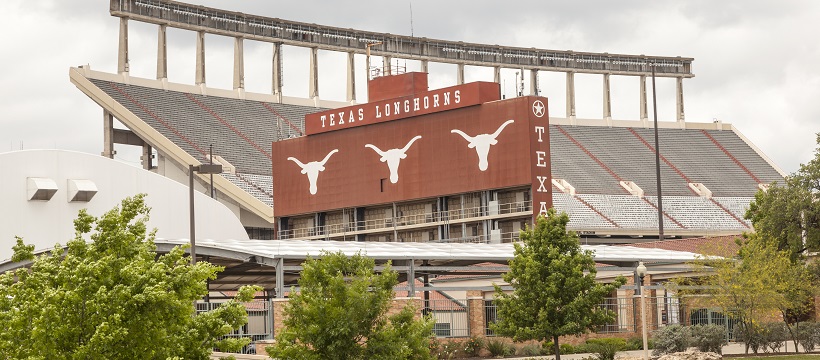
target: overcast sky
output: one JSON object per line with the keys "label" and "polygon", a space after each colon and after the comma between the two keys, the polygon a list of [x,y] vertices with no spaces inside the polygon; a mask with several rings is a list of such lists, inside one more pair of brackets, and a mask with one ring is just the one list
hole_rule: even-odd
{"label": "overcast sky", "polygon": [[[562,50],[693,57],[695,78],[684,80],[686,121],[711,123],[715,118],[734,125],[788,174],[813,157],[816,135],[820,127],[820,0],[748,1],[681,0],[612,1],[447,1],[433,0],[393,1],[351,1],[189,0],[197,4],[272,17],[356,29],[458,41]],[[118,20],[109,15],[107,0],[1,0],[0,33],[0,151],[53,147],[95,153],[102,151],[102,110],[69,82],[68,67],[89,64],[93,70],[116,72]],[[156,69],[156,26],[130,22],[131,76],[154,78]],[[169,28],[169,81],[190,84],[194,83],[194,33]],[[232,38],[206,36],[208,87],[231,88]],[[271,46],[267,43],[245,42],[247,91],[270,92]],[[320,96],[332,100],[344,100],[345,63],[343,53],[321,52],[320,57]],[[578,118],[602,118],[602,80],[600,74],[576,76]],[[285,47],[285,96],[307,96],[308,66],[306,49]],[[638,78],[612,76],[613,118],[638,119]],[[565,116],[565,75],[541,72],[541,93],[550,99],[549,109],[552,116]],[[674,79],[658,80],[659,120],[674,120]],[[455,65],[431,64],[431,88],[455,85]],[[467,67],[466,81],[493,81],[490,69]],[[515,70],[504,70],[502,85],[504,93],[514,94]],[[137,164],[139,153],[118,147],[118,159]],[[364,77],[364,60],[358,56],[358,76]],[[358,83],[360,99],[365,95],[363,77]],[[406,61],[409,70],[419,69],[416,62]]]}

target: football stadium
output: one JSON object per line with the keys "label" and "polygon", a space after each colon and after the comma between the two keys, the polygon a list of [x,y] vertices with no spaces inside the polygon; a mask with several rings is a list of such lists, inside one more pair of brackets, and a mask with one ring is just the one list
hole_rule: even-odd
{"label": "football stadium", "polygon": [[[101,108],[104,139],[100,157],[31,152],[0,154],[17,162],[73,163],[75,168],[94,168],[94,173],[14,174],[29,179],[18,191],[29,194],[20,207],[33,213],[54,206],[111,206],[128,194],[103,195],[115,183],[168,200],[152,204],[164,219],[156,242],[161,252],[189,241],[187,186],[196,190],[196,228],[190,224],[198,256],[227,268],[210,286],[214,302],[227,297],[242,284],[259,284],[266,289],[259,304],[249,308],[251,321],[244,331],[259,342],[273,337],[288,287],[296,283],[302,261],[325,250],[367,254],[381,263],[390,261],[401,274],[403,297],[396,301],[417,301],[436,318],[435,334],[444,337],[492,335],[486,324],[494,318],[491,281],[504,272],[519,232],[552,207],[569,215],[569,228],[579,234],[584,247],[594,251],[601,282],[622,274],[632,278],[608,303],[619,319],[600,333],[636,334],[640,329],[632,303],[639,260],[649,265],[650,326],[727,320],[705,309],[685,309],[660,283],[687,271],[699,244],[723,240],[753,229],[744,215],[755,194],[786,174],[731,124],[719,121],[695,122],[685,119],[683,83],[693,77],[693,58],[579,52],[491,45],[405,36],[304,23],[165,0],[110,0],[110,15],[119,21],[118,72],[106,73],[86,65],[69,68],[70,83]],[[166,29],[181,29],[197,34],[195,82],[187,84],[168,82]],[[156,79],[129,75],[129,45],[129,24],[133,22],[156,24],[158,37]],[[209,88],[205,76],[205,34],[234,39],[233,89]],[[268,94],[244,91],[244,44],[253,40],[272,46],[272,88]],[[347,57],[346,101],[327,101],[319,95],[319,51],[341,52]],[[283,96],[283,47],[309,48],[309,93],[303,98]],[[639,78],[640,117],[633,119],[612,119],[610,76]],[[601,119],[577,118],[575,74],[600,75],[604,99]],[[655,123],[648,105],[654,77],[675,79],[675,118]],[[542,71],[566,74],[566,114],[548,114],[549,99],[540,95],[537,78]],[[142,169],[127,170],[100,162],[122,147],[142,148]],[[503,97],[500,85],[502,68],[529,74],[529,92]],[[456,84],[430,89],[427,72],[430,63],[456,64]],[[490,68],[495,76],[485,81],[465,82],[465,65]],[[356,94],[356,73],[365,69],[368,95]],[[421,71],[410,71],[394,63],[396,59],[419,61]],[[51,198],[67,181],[70,204]],[[197,172],[211,164],[221,165],[221,173]],[[44,250],[54,243],[28,238]],[[60,210],[67,223],[76,209]],[[1,269],[19,266],[6,262]]]}

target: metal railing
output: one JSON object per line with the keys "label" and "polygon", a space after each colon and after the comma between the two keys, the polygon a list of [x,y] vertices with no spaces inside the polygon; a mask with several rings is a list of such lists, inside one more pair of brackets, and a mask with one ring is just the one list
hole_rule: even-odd
{"label": "metal railing", "polygon": [[468,304],[466,300],[446,299],[432,299],[425,302],[424,313],[434,319],[435,322],[433,330],[433,334],[438,337],[469,337],[469,319]]}
{"label": "metal railing", "polygon": [[[250,338],[252,342],[237,353],[246,354],[256,354],[254,343],[261,340],[268,340],[273,338],[273,318],[271,310],[271,302],[267,301],[256,301],[254,302],[244,303],[248,316],[248,323],[232,333],[224,336],[223,338]],[[222,304],[218,302],[196,302],[196,308],[197,314],[216,309]]]}
{"label": "metal railing", "polygon": [[482,66],[494,66],[552,71],[640,76],[649,76],[653,63],[657,76],[680,77],[692,77],[692,58],[580,52],[504,46],[432,39],[340,28],[285,20],[235,12],[165,0],[110,0],[110,13],[114,16],[189,30],[291,45],[364,54],[368,44],[382,43],[371,48],[372,55],[401,57],[407,59],[428,60],[445,63],[458,63]]}
{"label": "metal railing", "polygon": [[517,202],[501,204],[492,207],[488,206],[482,206],[442,211],[436,211],[417,214],[403,215],[378,219],[345,222],[338,224],[332,224],[321,226],[303,227],[278,231],[279,239],[285,239],[320,236],[328,237],[360,231],[377,230],[386,230],[401,227],[428,224],[437,224],[461,221],[488,216],[500,216],[521,213],[527,213],[532,211],[532,205],[530,201]]}

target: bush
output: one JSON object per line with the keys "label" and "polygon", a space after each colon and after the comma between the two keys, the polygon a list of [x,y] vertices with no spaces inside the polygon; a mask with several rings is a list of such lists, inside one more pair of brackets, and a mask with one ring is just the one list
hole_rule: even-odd
{"label": "bush", "polygon": [[511,345],[504,341],[499,339],[488,340],[486,348],[492,356],[497,357],[501,357],[511,355],[513,355],[515,350]]}
{"label": "bush", "polygon": [[680,352],[684,351],[689,347],[690,339],[689,329],[679,325],[668,325],[654,332],[652,337],[654,345],[653,355],[657,356],[669,353]]}
{"label": "bush", "polygon": [[712,324],[707,325],[696,325],[690,327],[691,345],[698,348],[699,351],[704,352],[712,352],[722,354],[722,347],[727,344],[725,329],[723,326]]}
{"label": "bush", "polygon": [[593,358],[600,360],[614,360],[615,355],[626,348],[626,341],[621,338],[601,338],[597,339],[590,339],[586,341],[589,351],[594,354]]}
{"label": "bush", "polygon": [[448,360],[456,358],[464,347],[463,343],[456,341],[448,341],[439,343],[438,348],[434,350],[434,354],[438,359],[443,360]]}
{"label": "bush", "polygon": [[[573,354],[578,353],[577,348],[570,344],[564,343],[559,345],[559,351],[561,355]],[[554,355],[555,351],[554,349],[554,345],[552,341],[545,341],[541,346],[541,355]]]}
{"label": "bush", "polygon": [[814,351],[816,346],[820,343],[820,324],[812,322],[803,322],[797,324],[796,330],[797,334],[798,342],[804,349],[805,352],[809,352]]}
{"label": "bush", "polygon": [[[626,340],[626,344],[625,351],[642,350],[643,348],[643,341],[642,337],[632,337]],[[654,343],[651,338],[647,340],[647,345],[648,349],[654,349]]]}
{"label": "bush", "polygon": [[478,337],[472,337],[464,342],[464,353],[468,356],[475,357],[479,355],[480,351],[484,348],[485,344],[485,339]]}
{"label": "bush", "polygon": [[541,345],[537,343],[533,343],[529,344],[526,344],[519,348],[516,352],[517,355],[528,356],[537,356],[541,355],[542,349],[541,350]]}
{"label": "bush", "polygon": [[735,332],[736,336],[739,340],[745,344],[747,350],[751,349],[756,355],[761,347],[761,346],[765,346],[761,327],[749,324],[738,324]]}
{"label": "bush", "polygon": [[767,323],[762,327],[761,336],[761,346],[766,353],[773,352],[778,352],[788,337],[788,333],[784,323]]}

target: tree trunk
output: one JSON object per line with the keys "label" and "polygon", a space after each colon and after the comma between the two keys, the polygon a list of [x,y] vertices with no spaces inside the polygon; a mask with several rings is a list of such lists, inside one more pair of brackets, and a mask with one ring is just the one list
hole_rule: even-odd
{"label": "tree trunk", "polygon": [[560,360],[560,355],[559,338],[556,334],[554,337],[553,335],[553,340],[555,356],[555,360]]}

